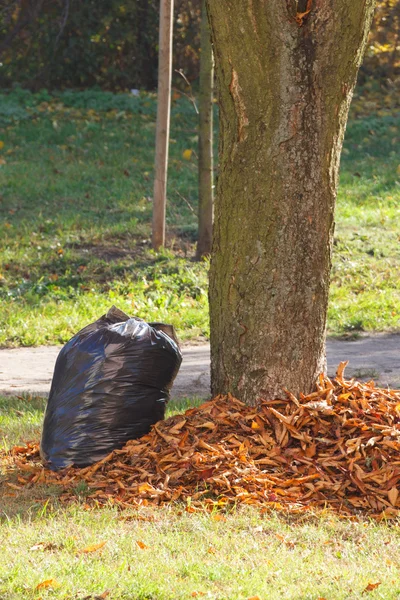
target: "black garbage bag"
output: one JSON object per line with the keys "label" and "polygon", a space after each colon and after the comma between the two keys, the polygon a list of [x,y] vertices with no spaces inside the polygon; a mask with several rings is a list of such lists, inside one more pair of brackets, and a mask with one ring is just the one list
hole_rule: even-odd
{"label": "black garbage bag", "polygon": [[41,442],[41,456],[48,468],[57,470],[73,465],[81,467],[87,466],[101,459],[114,449],[122,447],[128,440],[140,437],[148,432],[152,424],[164,418],[166,404],[169,398],[169,391],[183,359],[172,327],[161,323],[147,323],[140,319],[131,318],[113,306],[108,313],[76,334],[62,349],[57,359],[45,414]]}

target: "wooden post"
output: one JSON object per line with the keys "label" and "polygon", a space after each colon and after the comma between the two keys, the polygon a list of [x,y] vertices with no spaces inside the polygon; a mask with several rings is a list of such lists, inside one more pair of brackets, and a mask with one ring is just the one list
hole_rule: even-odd
{"label": "wooden post", "polygon": [[165,242],[165,223],[168,153],[170,118],[171,90],[172,62],[173,4],[173,0],[160,0],[159,52],[158,83],[156,139],[155,164],[155,174],[153,208],[152,243],[154,249],[158,250]]}
{"label": "wooden post", "polygon": [[210,254],[212,245],[213,209],[214,200],[213,187],[213,84],[214,80],[213,55],[205,3],[203,0],[202,9],[201,36],[200,79],[199,104],[199,179],[198,240],[196,256],[197,260]]}

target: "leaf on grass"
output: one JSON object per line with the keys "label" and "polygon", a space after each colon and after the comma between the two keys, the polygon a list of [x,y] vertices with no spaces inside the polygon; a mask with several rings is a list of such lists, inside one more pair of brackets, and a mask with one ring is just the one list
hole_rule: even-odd
{"label": "leaf on grass", "polygon": [[36,544],[29,548],[29,551],[48,550],[50,550],[49,551],[58,549],[58,545],[51,542],[40,542]]}
{"label": "leaf on grass", "polygon": [[191,150],[193,149],[187,149],[183,152],[182,156],[184,159],[189,161],[191,159],[193,151]]}
{"label": "leaf on grass", "polygon": [[91,553],[96,551],[102,548],[106,545],[107,542],[105,541],[99,543],[90,545],[81,550],[80,549],[80,553]]}
{"label": "leaf on grass", "polygon": [[217,521],[226,522],[227,520],[225,516],[219,514],[215,514],[211,516],[212,520]]}
{"label": "leaf on grass", "polygon": [[144,550],[149,548],[145,543],[139,540],[136,540],[136,543],[140,549]]}
{"label": "leaf on grass", "polygon": [[261,600],[259,596],[253,596],[247,599],[248,600]]}
{"label": "leaf on grass", "polygon": [[58,587],[61,585],[54,579],[47,579],[49,580],[45,580],[38,584],[35,588],[35,590],[39,590],[43,589],[54,588]]}
{"label": "leaf on grass", "polygon": [[363,590],[362,594],[375,590],[378,586],[382,585],[381,584],[380,580],[379,582],[373,583],[368,583],[368,584],[364,590]]}
{"label": "leaf on grass", "polygon": [[11,488],[19,491],[23,489],[23,487],[21,486],[19,486],[10,482],[6,482],[6,485]]}
{"label": "leaf on grass", "polygon": [[0,141],[0,149],[1,151],[4,147],[4,141]]}

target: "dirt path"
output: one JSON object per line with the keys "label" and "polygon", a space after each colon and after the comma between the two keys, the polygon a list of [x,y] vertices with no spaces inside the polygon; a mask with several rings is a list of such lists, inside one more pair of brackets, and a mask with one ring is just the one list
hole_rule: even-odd
{"label": "dirt path", "polygon": [[[361,337],[354,341],[348,341],[329,339],[327,344],[328,366],[328,375],[333,375],[339,362],[348,359],[349,365],[346,371],[346,376],[354,376],[362,380],[373,379],[380,385],[400,389],[400,334],[380,334],[370,337]],[[60,346],[44,346],[35,348],[0,349],[0,393],[17,395],[23,392],[31,392],[35,394],[46,395],[49,391],[54,365]],[[209,397],[210,378],[209,373],[209,345],[183,347],[183,362],[172,392],[171,397]]]}

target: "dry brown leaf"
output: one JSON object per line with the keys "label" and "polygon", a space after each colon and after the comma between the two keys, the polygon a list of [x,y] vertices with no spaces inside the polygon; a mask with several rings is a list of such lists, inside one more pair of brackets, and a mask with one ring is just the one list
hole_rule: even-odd
{"label": "dry brown leaf", "polygon": [[364,589],[362,593],[364,594],[365,593],[372,591],[377,588],[377,587],[381,585],[381,582],[377,582],[375,583],[368,583],[368,584],[365,589]]}
{"label": "dry brown leaf", "polygon": [[106,545],[107,542],[106,541],[102,541],[102,542],[95,544],[90,545],[79,551],[81,553],[91,553],[96,551],[102,548]]}
{"label": "dry brown leaf", "polygon": [[396,487],[392,487],[389,491],[388,493],[388,497],[390,502],[395,507],[399,496],[399,491]]}
{"label": "dry brown leaf", "polygon": [[36,544],[29,548],[29,551],[45,550],[49,550],[49,551],[58,549],[59,547],[55,544],[51,542],[40,542]]}

